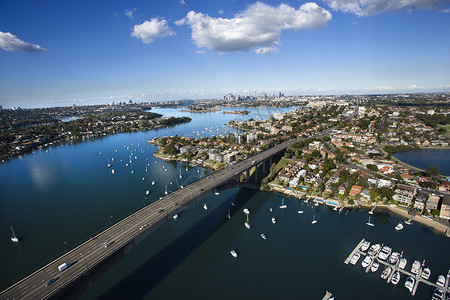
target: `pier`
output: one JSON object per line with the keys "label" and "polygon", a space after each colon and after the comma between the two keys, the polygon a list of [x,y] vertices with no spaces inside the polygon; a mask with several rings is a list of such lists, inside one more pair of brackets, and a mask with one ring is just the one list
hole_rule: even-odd
{"label": "pier", "polygon": [[[443,292],[443,299],[445,299],[446,295],[450,295],[449,285],[450,281],[450,269],[448,272],[445,282],[444,287],[441,287],[434,283],[426,279],[422,278],[422,266],[419,270],[417,275],[410,272],[404,269],[398,267],[400,260],[399,258],[395,264],[388,263],[388,257],[385,261],[378,258],[378,253],[381,251],[382,247],[379,248],[381,249],[372,255],[372,262],[364,269],[367,274],[371,268],[375,258],[377,258],[379,264],[385,266],[385,268],[389,267],[393,268],[387,280],[387,283],[390,283],[394,273],[398,271],[400,273],[406,276],[412,277],[415,281],[411,295],[414,296],[417,290],[418,286],[420,282],[433,287],[438,288]],[[353,250],[344,262],[345,264],[349,263],[354,254],[358,253],[362,256],[359,261],[369,254],[365,251],[360,250],[361,246],[365,240],[364,237]],[[410,220],[413,218],[411,216]]]}

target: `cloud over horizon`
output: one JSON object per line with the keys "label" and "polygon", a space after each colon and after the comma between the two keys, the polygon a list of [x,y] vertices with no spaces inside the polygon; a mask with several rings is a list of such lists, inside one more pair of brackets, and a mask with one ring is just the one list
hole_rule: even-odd
{"label": "cloud over horizon", "polygon": [[345,13],[352,13],[360,17],[365,16],[373,16],[385,12],[420,10],[435,10],[445,12],[445,10],[442,11],[442,5],[450,2],[447,0],[322,0],[327,3],[330,8],[336,11],[341,11]]}
{"label": "cloud over horizon", "polygon": [[200,48],[205,48],[211,51],[220,52],[247,51],[255,47],[262,47],[278,43],[282,30],[289,29],[299,30],[320,28],[326,26],[332,17],[331,13],[320,7],[315,3],[310,2],[302,5],[297,9],[282,3],[276,8],[260,2],[257,2],[249,6],[246,10],[230,19],[220,18],[214,18],[202,13],[193,11],[188,12],[185,18],[175,22],[176,25],[188,25],[192,31],[192,38],[195,45]]}
{"label": "cloud over horizon", "polygon": [[146,21],[141,24],[135,25],[133,28],[131,35],[132,36],[143,41],[144,44],[148,44],[152,42],[158,38],[162,38],[168,36],[174,36],[177,34],[172,30],[170,29],[165,19],[151,18],[150,21]]}
{"label": "cloud over horizon", "polygon": [[1,32],[0,30],[0,48],[1,48],[6,51],[12,52],[13,51],[18,51],[30,53],[42,53],[47,51],[46,49],[41,47],[41,46],[25,42],[21,40],[16,36],[12,34],[9,32]]}

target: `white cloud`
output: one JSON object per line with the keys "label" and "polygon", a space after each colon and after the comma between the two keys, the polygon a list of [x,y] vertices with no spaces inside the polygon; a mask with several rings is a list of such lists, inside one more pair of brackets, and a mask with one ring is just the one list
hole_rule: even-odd
{"label": "white cloud", "polygon": [[371,91],[378,91],[376,92],[383,91],[393,91],[397,89],[391,86],[377,86],[379,87],[367,88],[364,90]]}
{"label": "white cloud", "polygon": [[277,54],[279,53],[279,49],[276,47],[272,47],[273,46],[269,47],[262,47],[255,50],[255,53],[259,54],[263,54],[272,53]]}
{"label": "white cloud", "polygon": [[157,18],[153,18],[149,21],[145,21],[143,24],[135,25],[132,31],[131,36],[135,37],[142,40],[144,44],[148,44],[152,42],[157,38],[162,38],[168,36],[173,36],[177,34],[172,30],[169,27],[166,20]]}
{"label": "white cloud", "polygon": [[266,46],[278,42],[282,29],[291,29],[298,30],[308,28],[318,28],[326,26],[332,17],[328,11],[320,7],[315,3],[304,3],[298,10],[283,3],[277,7],[273,7],[260,2],[257,2],[249,7],[244,11],[231,19],[219,18],[213,18],[205,14],[191,11],[182,19],[175,22],[178,25],[188,25],[192,31],[192,38],[197,47],[219,52],[241,51],[245,51],[255,47]]}
{"label": "white cloud", "polygon": [[41,46],[25,42],[21,40],[16,36],[8,32],[1,32],[0,30],[0,48],[7,51],[19,51],[33,53],[39,53],[46,52],[46,49],[41,47]]}
{"label": "white cloud", "polygon": [[361,16],[372,16],[383,12],[404,11],[402,10],[409,11],[419,9],[424,9],[439,10],[444,3],[448,3],[448,0],[324,0],[329,6],[331,8],[336,11],[342,11],[346,13],[352,13]]}
{"label": "white cloud", "polygon": [[443,13],[450,13],[450,9],[444,9],[440,11]]}
{"label": "white cloud", "polygon": [[197,54],[203,55],[207,53],[206,52],[205,50],[197,50],[196,53]]}
{"label": "white cloud", "polygon": [[450,88],[450,84],[445,84],[443,85],[439,85],[439,88]]}
{"label": "white cloud", "polygon": [[131,20],[133,17],[134,10],[135,11],[138,9],[134,8],[130,10],[126,9],[124,13],[125,15],[126,16],[130,18]]}
{"label": "white cloud", "polygon": [[409,86],[406,88],[411,90],[412,89],[423,89],[423,87],[419,86],[415,85],[417,84],[413,84]]}
{"label": "white cloud", "polygon": [[187,5],[185,1],[184,0],[180,0],[179,3],[182,5]]}
{"label": "white cloud", "polygon": [[219,15],[220,13],[220,15],[224,13],[224,12],[221,8],[218,12]]}

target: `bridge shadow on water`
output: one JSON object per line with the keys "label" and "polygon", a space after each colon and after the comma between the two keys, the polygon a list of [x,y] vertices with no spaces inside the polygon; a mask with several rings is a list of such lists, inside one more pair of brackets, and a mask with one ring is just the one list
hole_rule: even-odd
{"label": "bridge shadow on water", "polygon": [[[232,201],[235,202],[235,207],[231,206],[232,211],[237,211],[245,204],[250,197],[245,197],[239,201],[235,201],[240,198],[241,188],[234,197],[230,197],[226,200],[210,213],[199,221],[178,238],[152,257],[121,281],[98,298],[103,300],[110,299],[141,299],[147,294],[189,256],[221,226],[228,220],[226,213]],[[252,192],[245,188],[245,196]]]}

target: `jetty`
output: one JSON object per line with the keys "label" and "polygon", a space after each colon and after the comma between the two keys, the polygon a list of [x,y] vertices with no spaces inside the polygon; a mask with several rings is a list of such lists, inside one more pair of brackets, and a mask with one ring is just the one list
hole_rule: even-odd
{"label": "jetty", "polygon": [[404,220],[405,224],[410,225],[412,224],[412,221],[414,217],[414,215],[412,216],[406,221],[405,222]]}
{"label": "jetty", "polygon": [[331,293],[327,291],[326,292],[325,296],[321,299],[323,300],[327,300],[331,298],[332,297],[332,293]]}
{"label": "jetty", "polygon": [[[400,260],[397,260],[395,264],[388,263],[388,259],[385,261],[381,259],[378,259],[379,264],[387,267],[391,267],[392,269],[391,273],[387,279],[387,283],[390,283],[394,273],[398,271],[400,273],[406,276],[412,277],[415,281],[411,295],[414,296],[417,290],[419,283],[422,283],[433,287],[438,288],[443,291],[443,299],[445,299],[446,295],[450,295],[450,291],[449,287],[450,281],[450,269],[448,272],[445,283],[444,287],[440,287],[435,283],[425,279],[421,276],[422,274],[422,266],[419,270],[418,274],[414,274],[404,269],[398,267]],[[354,254],[358,253],[362,256],[370,255],[366,252],[360,250],[361,246],[365,239],[363,238],[353,250],[344,262],[345,264],[349,263]],[[365,267],[365,272],[368,273],[374,261],[374,258],[378,257],[379,250],[378,252],[372,255],[372,261],[366,269]]]}
{"label": "jetty", "polygon": [[375,209],[377,205],[376,203],[373,208],[369,211],[369,215],[370,213],[372,216],[374,209],[375,211]]}

